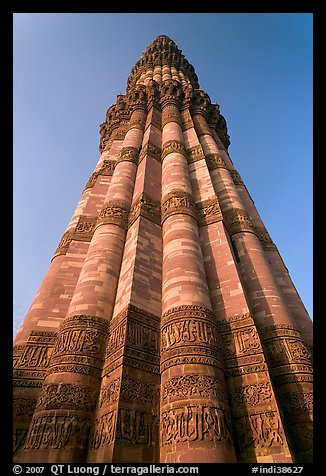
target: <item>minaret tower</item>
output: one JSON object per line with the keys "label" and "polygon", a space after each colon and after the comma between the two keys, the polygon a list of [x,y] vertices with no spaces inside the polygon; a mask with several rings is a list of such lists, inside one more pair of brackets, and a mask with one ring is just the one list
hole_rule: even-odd
{"label": "minaret tower", "polygon": [[218,107],[199,86],[195,71],[173,40],[163,35],[156,38],[133,68],[127,82],[126,94],[119,94],[100,127],[100,157],[58,246],[38,292],[15,339],[14,350],[14,462],[81,463],[85,462],[162,463],[312,462],[312,324],[279,253],[263,223],[247,189],[228,154],[229,139],[226,122]]}

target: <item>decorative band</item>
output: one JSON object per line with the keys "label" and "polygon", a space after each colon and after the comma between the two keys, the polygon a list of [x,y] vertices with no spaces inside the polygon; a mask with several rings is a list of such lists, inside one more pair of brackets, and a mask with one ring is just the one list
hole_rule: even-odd
{"label": "decorative band", "polygon": [[101,212],[100,211],[96,226],[97,227],[104,224],[112,224],[117,225],[121,227],[126,230],[128,229],[128,225],[129,207],[125,202],[119,201],[111,201],[103,205]]}
{"label": "decorative band", "polygon": [[199,226],[203,226],[211,224],[222,220],[222,214],[218,200],[215,196],[202,202],[196,203],[196,207],[198,222]]}
{"label": "decorative band", "polygon": [[250,217],[244,209],[234,208],[223,213],[224,222],[228,231],[230,235],[241,232],[251,232],[255,234],[255,229],[253,225],[252,221]]}
{"label": "decorative band", "polygon": [[190,195],[186,192],[182,190],[175,190],[168,194],[167,194],[162,203],[161,208],[161,223],[163,224],[165,220],[169,217],[173,215],[180,214],[186,214],[192,216],[196,221],[197,218],[194,201]]}
{"label": "decorative band", "polygon": [[141,216],[142,216],[155,223],[161,226],[161,214],[160,201],[153,200],[148,194],[144,193],[132,204],[129,216],[128,227],[129,227]]}
{"label": "decorative band", "polygon": [[189,164],[191,164],[200,160],[205,159],[205,157],[203,149],[201,145],[199,144],[195,146],[190,148],[188,148],[186,149],[188,161]]}
{"label": "decorative band", "polygon": [[166,142],[165,142],[162,147],[162,162],[166,156],[171,153],[177,153],[181,154],[185,157],[187,157],[187,153],[184,145],[181,141],[175,140],[170,140]]}
{"label": "decorative band", "polygon": [[217,168],[227,168],[225,163],[223,159],[219,154],[213,153],[214,154],[209,154],[205,156],[208,169],[211,171]]}
{"label": "decorative band", "polygon": [[171,122],[175,122],[179,124],[181,127],[182,123],[180,115],[180,114],[178,110],[174,104],[167,104],[169,105],[165,106],[162,112],[162,128],[167,124]]}
{"label": "decorative band", "polygon": [[162,154],[161,148],[160,148],[149,141],[148,141],[142,149],[139,156],[139,163],[147,156],[149,156],[153,158],[159,162],[161,162],[161,152]]}
{"label": "decorative band", "polygon": [[139,148],[128,146],[129,147],[124,147],[120,150],[116,163],[117,164],[124,161],[132,162],[133,164],[138,165],[139,153]]}

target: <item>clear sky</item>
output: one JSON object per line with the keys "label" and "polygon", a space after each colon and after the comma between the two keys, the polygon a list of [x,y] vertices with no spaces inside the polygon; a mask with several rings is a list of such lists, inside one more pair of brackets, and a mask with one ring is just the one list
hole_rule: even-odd
{"label": "clear sky", "polygon": [[14,17],[13,34],[14,95],[13,99],[14,129],[13,188],[13,287],[14,308],[13,325],[15,335],[45,275],[53,255],[99,157],[99,126],[104,120],[107,109],[116,102],[117,94],[126,92],[127,79],[132,68],[150,43],[159,35],[167,35],[175,42],[196,71],[200,86],[219,107],[227,122],[231,143],[229,151],[235,167],[241,175],[307,309],[312,317],[312,77],[313,71],[312,58],[313,15],[309,13],[95,13],[16,13]]}

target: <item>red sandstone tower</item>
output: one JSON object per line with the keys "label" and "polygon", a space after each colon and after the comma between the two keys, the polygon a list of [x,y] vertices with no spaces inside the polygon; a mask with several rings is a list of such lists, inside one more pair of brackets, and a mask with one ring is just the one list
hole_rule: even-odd
{"label": "red sandstone tower", "polygon": [[271,239],[240,176],[228,155],[229,138],[225,120],[218,107],[199,86],[195,72],[175,43],[166,36],[159,36],[147,49],[130,73],[125,95],[118,95],[116,103],[109,108],[100,130],[100,157],[54,255],[47,273],[15,339],[14,354],[14,460],[18,462],[132,462],[312,462],[312,324],[275,245]]}

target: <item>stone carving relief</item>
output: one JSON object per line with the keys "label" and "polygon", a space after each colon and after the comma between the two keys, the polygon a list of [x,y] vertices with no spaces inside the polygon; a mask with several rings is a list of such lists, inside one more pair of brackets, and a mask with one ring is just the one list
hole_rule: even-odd
{"label": "stone carving relief", "polygon": [[198,397],[219,399],[224,401],[226,398],[226,394],[224,380],[221,378],[203,375],[189,374],[191,375],[183,375],[179,377],[175,377],[166,381],[163,386],[162,393],[162,399],[163,403],[167,403],[167,401],[172,401],[182,399],[187,399],[194,396]]}
{"label": "stone carving relief", "polygon": [[184,145],[181,141],[177,140],[169,140],[164,143],[162,147],[162,158],[161,156],[162,162],[166,156],[171,153],[178,153],[184,156],[185,157],[187,157],[187,154],[186,149]]}
{"label": "stone carving relief", "polygon": [[245,210],[235,208],[223,213],[224,221],[230,235],[241,232],[255,232],[252,222],[250,217]]}
{"label": "stone carving relief", "polygon": [[234,427],[240,452],[241,455],[245,456],[248,449],[252,448],[256,448],[256,454],[265,454],[259,451],[267,448],[282,447],[285,441],[285,438],[280,420],[277,412],[269,411],[243,416],[239,418],[234,418]]}
{"label": "stone carving relief", "polygon": [[141,215],[154,223],[161,226],[161,211],[160,202],[153,199],[146,193],[142,193],[142,195],[132,204],[129,216],[128,226],[130,227]]}
{"label": "stone carving relief", "polygon": [[214,406],[202,405],[191,405],[178,407],[162,412],[161,417],[161,426],[162,446],[173,445],[180,442],[201,441],[222,441],[228,444],[232,445],[231,427],[229,419],[223,410]]}
{"label": "stone carving relief", "polygon": [[94,410],[96,406],[97,392],[96,388],[69,383],[50,383],[48,384],[44,384],[41,391],[37,405],[37,410],[74,410],[76,409],[84,411],[89,411]]}
{"label": "stone carving relief", "polygon": [[161,162],[161,148],[148,141],[142,149],[139,156],[139,162],[145,158],[147,156],[149,156],[153,158],[159,162]]}
{"label": "stone carving relief", "polygon": [[255,226],[255,231],[259,239],[263,249],[269,251],[274,251],[278,249],[272,240],[266,228],[265,227],[261,227]]}
{"label": "stone carving relief", "polygon": [[220,206],[217,198],[213,197],[202,202],[196,203],[196,209],[198,221],[199,226],[205,226],[222,220],[222,214]]}
{"label": "stone carving relief", "polygon": [[282,408],[286,413],[288,417],[309,413],[313,411],[313,394],[312,390],[307,392],[300,393],[296,392],[288,392],[282,393],[279,397],[282,403]]}
{"label": "stone carving relief", "polygon": [[38,331],[32,331],[25,346],[23,345],[15,346],[13,351],[14,361],[14,371],[13,373],[15,386],[34,387],[40,387],[42,382],[37,382],[37,380],[43,380],[49,364],[57,334],[56,332]]}
{"label": "stone carving relief", "polygon": [[173,215],[180,214],[186,214],[191,216],[197,220],[194,201],[190,195],[182,190],[175,190],[165,196],[162,202],[161,209],[161,219],[162,225],[168,217]]}
{"label": "stone carving relief", "polygon": [[58,411],[54,415],[40,416],[34,416],[25,442],[24,450],[63,449],[69,448],[80,449],[86,448],[91,426],[90,419],[86,417],[66,414]]}
{"label": "stone carving relief", "polygon": [[124,147],[120,150],[116,163],[117,164],[124,161],[130,162],[137,166],[138,165],[139,153],[139,148],[133,147],[129,146],[131,147]]}
{"label": "stone carving relief", "polygon": [[104,204],[99,214],[96,227],[97,226],[105,224],[112,224],[117,225],[127,230],[128,228],[128,223],[129,209],[128,205],[124,202],[120,201],[111,201]]}
{"label": "stone carving relief", "polygon": [[186,149],[188,161],[188,164],[192,164],[192,163],[205,159],[205,156],[201,145],[199,144],[195,146],[187,149]]}
{"label": "stone carving relief", "polygon": [[119,408],[118,412],[116,409],[105,414],[96,420],[95,425],[95,432],[92,441],[92,448],[97,449],[111,443],[116,440],[120,440],[126,443],[148,447],[153,446],[157,440],[156,436],[158,427],[158,416],[151,413],[125,408]]}
{"label": "stone carving relief", "polygon": [[104,160],[102,165],[97,171],[92,174],[87,183],[84,189],[91,188],[95,185],[98,176],[112,176],[113,174],[116,163],[116,161],[107,159],[105,160]]}
{"label": "stone carving relief", "polygon": [[160,89],[161,97],[161,104],[162,108],[166,108],[165,107],[170,104],[178,106],[176,107],[181,107],[183,97],[182,84],[177,81],[172,79],[168,79],[170,80],[163,81],[161,85],[161,91]]}
{"label": "stone carving relief", "polygon": [[32,398],[24,398],[18,397],[13,399],[13,419],[19,419],[20,421],[24,421],[28,422],[32,417],[36,406],[37,400]]}
{"label": "stone carving relief", "polygon": [[261,382],[249,384],[242,386],[231,388],[229,393],[232,404],[238,407],[246,405],[255,406],[262,403],[270,402],[273,396],[272,391],[271,385],[269,381],[264,381],[266,382]]}
{"label": "stone carving relief", "polygon": [[215,154],[209,154],[205,156],[206,161],[208,169],[211,171],[216,169],[217,168],[227,168],[225,163],[222,157],[218,154],[214,153]]}
{"label": "stone carving relief", "polygon": [[107,339],[108,331],[108,324],[106,320],[95,316],[83,315],[77,315],[65,319],[61,325],[59,334],[54,347],[48,374],[56,372],[75,372],[92,375],[98,377],[102,368],[102,361]]}

